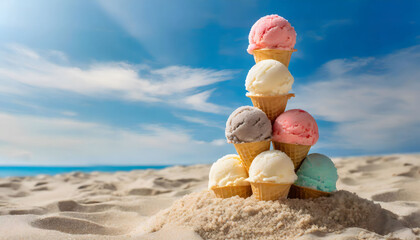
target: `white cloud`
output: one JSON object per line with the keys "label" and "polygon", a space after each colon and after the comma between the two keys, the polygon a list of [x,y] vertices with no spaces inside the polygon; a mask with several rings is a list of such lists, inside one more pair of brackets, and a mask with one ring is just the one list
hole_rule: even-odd
{"label": "white cloud", "polygon": [[48,118],[0,113],[0,140],[2,144],[0,148],[0,164],[14,165],[23,164],[77,165],[92,164],[113,164],[117,165],[128,164],[142,165],[147,164],[176,164],[209,163],[217,159],[230,150],[228,145],[223,145],[219,139],[208,142],[194,139],[187,130],[175,126],[170,128],[157,125],[143,125],[138,129],[122,129],[102,124],[78,121],[64,118]]}
{"label": "white cloud", "polygon": [[68,62],[68,59],[66,54],[60,51],[55,50],[51,50],[47,52],[47,55],[51,58],[55,60],[61,61],[64,62]]}
{"label": "white cloud", "polygon": [[318,41],[324,40],[327,36],[328,31],[335,27],[339,27],[341,26],[353,24],[351,19],[336,19],[334,20],[330,20],[324,24],[319,26],[316,30],[311,30],[304,33],[303,35],[307,37],[312,38]]}
{"label": "white cloud", "polygon": [[221,122],[215,122],[198,117],[195,117],[178,114],[174,114],[176,117],[188,122],[200,124],[204,126],[216,128],[221,129],[224,131],[225,129],[225,124]]}
{"label": "white cloud", "polygon": [[[299,85],[299,78],[295,83],[296,98],[291,102],[289,107],[306,109],[320,119],[331,122],[335,125],[324,134],[330,136],[331,147],[348,148],[370,152],[384,152],[397,151],[415,147],[419,150],[418,143],[420,139],[420,109],[418,105],[420,101],[420,83],[419,79],[420,71],[418,64],[420,60],[420,45],[393,53],[383,57],[376,58],[338,59],[330,61],[323,65],[316,76],[312,77],[310,83]],[[323,137],[323,132],[319,132],[321,141]]]}
{"label": "white cloud", "polygon": [[[220,4],[213,1],[193,1],[189,0],[175,1],[151,1],[146,4],[138,1],[128,1],[119,2],[109,1],[97,1],[98,5],[102,8],[104,12],[128,33],[139,41],[153,58],[159,62],[192,62],[200,58],[197,52],[200,52],[202,48],[215,47],[218,43],[204,41],[198,37],[195,31],[203,28],[209,25],[217,24],[228,29],[240,27],[243,28],[250,28],[255,21],[262,16],[255,16],[255,7],[259,5],[257,0],[249,0],[240,4],[230,1]],[[189,11],[184,10],[185,6],[188,6]],[[231,45],[231,43],[226,43],[226,45]]]}
{"label": "white cloud", "polygon": [[327,29],[332,27],[336,27],[344,25],[348,25],[352,23],[352,20],[350,19],[336,19],[334,20],[330,20],[326,23],[321,26],[322,29]]}
{"label": "white cloud", "polygon": [[226,139],[218,139],[214,140],[211,142],[213,145],[220,146],[226,145],[227,143]]}
{"label": "white cloud", "polygon": [[65,116],[73,117],[79,115],[75,112],[69,111],[61,111],[60,113]]}
{"label": "white cloud", "polygon": [[209,102],[208,100],[214,90],[209,90],[193,95],[189,96],[179,101],[180,106],[184,105],[191,109],[204,112],[220,113],[223,112],[230,112],[231,109],[226,107],[220,106]]}
{"label": "white cloud", "polygon": [[27,161],[28,160],[32,157],[32,153],[25,150],[20,149],[15,147],[6,145],[2,145],[1,147],[0,145],[0,164],[3,160],[6,164],[10,164],[13,165],[13,162],[16,160],[23,162]]}
{"label": "white cloud", "polygon": [[[121,99],[128,101],[156,102],[199,111],[215,113],[224,112],[225,108],[211,103],[207,101],[212,91],[202,91],[200,88],[231,79],[234,71],[224,70],[220,71],[182,66],[171,66],[160,69],[153,69],[145,65],[136,65],[120,62],[110,62],[93,64],[85,68],[71,66],[51,60],[30,49],[16,45],[10,45],[8,49],[0,55],[0,91],[16,92],[30,91],[30,87],[45,89],[63,90],[92,97]],[[60,59],[64,59],[63,53],[55,52]]]}
{"label": "white cloud", "polygon": [[322,70],[323,71],[327,74],[331,76],[339,76],[343,74],[345,74],[353,70],[362,68],[362,67],[366,66],[374,60],[374,58],[360,58],[358,59],[338,59],[332,60],[323,65]]}

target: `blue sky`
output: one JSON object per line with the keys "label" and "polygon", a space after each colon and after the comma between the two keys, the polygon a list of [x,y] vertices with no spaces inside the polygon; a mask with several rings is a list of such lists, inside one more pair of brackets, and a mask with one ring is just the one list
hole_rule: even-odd
{"label": "blue sky", "polygon": [[249,31],[253,23],[264,15],[276,13],[288,19],[298,33],[296,52],[293,56],[289,68],[295,79],[293,90],[297,96],[289,102],[288,108],[302,108],[314,115],[320,127],[320,139],[311,151],[333,156],[363,155],[420,152],[420,67],[420,3],[416,1],[301,1],[83,1],[17,1],[1,0],[0,5],[0,165],[41,165],[178,164],[211,163],[225,154],[234,153],[234,148],[224,141],[224,125],[228,116],[236,107],[252,104],[245,94],[244,82],[247,72],[254,65],[253,57],[246,52]]}

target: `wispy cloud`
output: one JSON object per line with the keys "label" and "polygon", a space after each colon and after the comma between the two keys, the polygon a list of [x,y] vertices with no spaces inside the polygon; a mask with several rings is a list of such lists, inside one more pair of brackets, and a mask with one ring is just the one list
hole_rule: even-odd
{"label": "wispy cloud", "polygon": [[353,23],[351,19],[334,19],[336,20],[331,20],[321,26],[322,29],[327,29],[331,27],[346,25]]}
{"label": "wispy cloud", "polygon": [[[228,1],[221,4],[214,1],[199,1],[183,0],[174,2],[170,1],[153,1],[146,4],[136,1],[127,0],[123,4],[111,1],[97,1],[98,5],[120,26],[128,33],[139,41],[148,51],[154,60],[161,62],[168,62],[181,61],[192,62],[200,58],[197,52],[201,52],[202,48],[214,47],[215,43],[207,41],[196,37],[198,36],[196,31],[215,24],[224,29],[241,28],[250,28],[255,21],[262,16],[255,16],[255,9],[258,5],[258,1],[254,0],[248,0],[239,4]],[[221,52],[224,54],[231,52],[225,48]],[[188,6],[189,11],[185,11],[184,6]],[[233,46],[229,41],[225,45]]]}
{"label": "wispy cloud", "polygon": [[179,114],[175,114],[176,117],[185,121],[198,124],[209,127],[216,128],[223,130],[225,130],[225,124],[221,122],[217,123],[217,122],[210,121],[203,118],[190,116],[183,115]]}
{"label": "wispy cloud", "polygon": [[[120,62],[101,62],[90,65],[84,68],[77,67],[51,60],[47,57],[40,54],[28,48],[17,45],[11,45],[0,55],[0,91],[9,93],[29,91],[28,86],[44,89],[50,89],[66,91],[96,98],[110,98],[128,101],[154,102],[164,104],[168,104],[178,107],[205,112],[218,113],[225,112],[227,108],[211,103],[208,100],[213,90],[200,90],[203,88],[232,78],[235,71],[227,70],[217,70],[197,68],[192,68],[184,66],[171,66],[159,69],[154,69],[146,65],[137,65]],[[66,59],[64,53],[53,52],[54,57],[58,56],[61,60]]]}
{"label": "wispy cloud", "polygon": [[318,27],[316,31],[312,30],[310,30],[305,33],[304,32],[304,36],[311,38],[312,38],[318,41],[323,40],[326,38],[328,31],[330,31],[332,28],[341,26],[345,25],[349,25],[352,24],[352,20],[348,19],[334,19],[336,20],[331,20],[325,23]]}
{"label": "wispy cloud", "polygon": [[208,101],[211,94],[214,90],[209,90],[197,94],[186,97],[182,99],[177,103],[183,105],[184,105],[191,109],[204,112],[220,113],[222,112],[226,113],[230,112],[231,109],[227,107],[222,106],[211,103]]}
{"label": "wispy cloud", "polygon": [[376,58],[338,59],[330,61],[323,65],[316,76],[312,78],[313,82],[303,85],[296,84],[295,89],[297,96],[290,104],[294,108],[303,107],[320,119],[331,122],[335,124],[325,134],[331,136],[330,143],[336,143],[330,147],[348,148],[370,152],[388,152],[416,148],[420,150],[418,145],[420,133],[420,109],[417,105],[420,101],[420,83],[419,79],[420,71],[418,64],[420,60],[420,45],[401,50],[383,57]]}
{"label": "wispy cloud", "polygon": [[[59,115],[73,117],[78,116],[78,113],[76,112],[63,109],[59,109],[43,106],[39,104],[33,102],[21,100],[10,98],[7,99],[2,101],[0,101],[0,112],[2,111],[14,113],[30,112],[35,113],[39,115]],[[2,105],[4,104],[2,103],[8,103],[6,104]]]}
{"label": "wispy cloud", "polygon": [[107,125],[64,118],[47,118],[4,113],[0,113],[0,126],[3,126],[0,132],[0,140],[2,144],[0,148],[0,164],[47,164],[70,165],[99,164],[173,164],[208,163],[213,161],[229,151],[229,146],[221,143],[220,138],[208,142],[194,139],[187,130],[178,126],[166,127],[155,124],[142,125],[137,129],[128,130]]}
{"label": "wispy cloud", "polygon": [[216,139],[212,141],[211,144],[218,146],[228,145],[227,144],[227,143],[226,139]]}
{"label": "wispy cloud", "polygon": [[61,111],[60,113],[65,116],[72,117],[79,115],[75,112],[69,111]]}

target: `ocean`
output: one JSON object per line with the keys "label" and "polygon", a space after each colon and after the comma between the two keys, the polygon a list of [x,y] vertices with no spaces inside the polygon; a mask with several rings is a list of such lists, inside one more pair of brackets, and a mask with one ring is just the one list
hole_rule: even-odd
{"label": "ocean", "polygon": [[106,172],[129,171],[133,170],[156,169],[161,169],[171,166],[169,165],[156,165],[154,166],[0,166],[0,177],[25,176],[33,176],[43,174],[50,175],[54,175],[63,173],[76,172],[91,172],[95,171]]}

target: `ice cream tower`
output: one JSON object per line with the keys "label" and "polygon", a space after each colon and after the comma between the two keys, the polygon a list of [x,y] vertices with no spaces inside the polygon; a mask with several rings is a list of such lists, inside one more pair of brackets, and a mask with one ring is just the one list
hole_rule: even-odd
{"label": "ice cream tower", "polygon": [[[233,143],[238,154],[227,155],[214,163],[210,171],[209,180],[209,188],[219,197],[228,198],[236,195],[245,198],[253,194],[257,200],[275,200],[283,198],[300,198],[305,199],[326,196],[336,189],[335,184],[338,178],[336,169],[331,160],[327,156],[320,154],[308,154],[310,149],[317,141],[319,137],[317,124],[314,118],[306,111],[299,109],[285,111],[288,101],[296,95],[291,92],[294,79],[288,68],[291,57],[295,51],[296,35],[295,30],[287,20],[277,15],[268,15],[260,19],[252,26],[249,36],[249,45],[247,51],[254,56],[255,64],[249,71],[245,83],[247,92],[246,96],[252,100],[253,106],[242,106],[235,110],[227,120],[225,133],[228,143]],[[273,150],[269,150],[272,142]]]}

